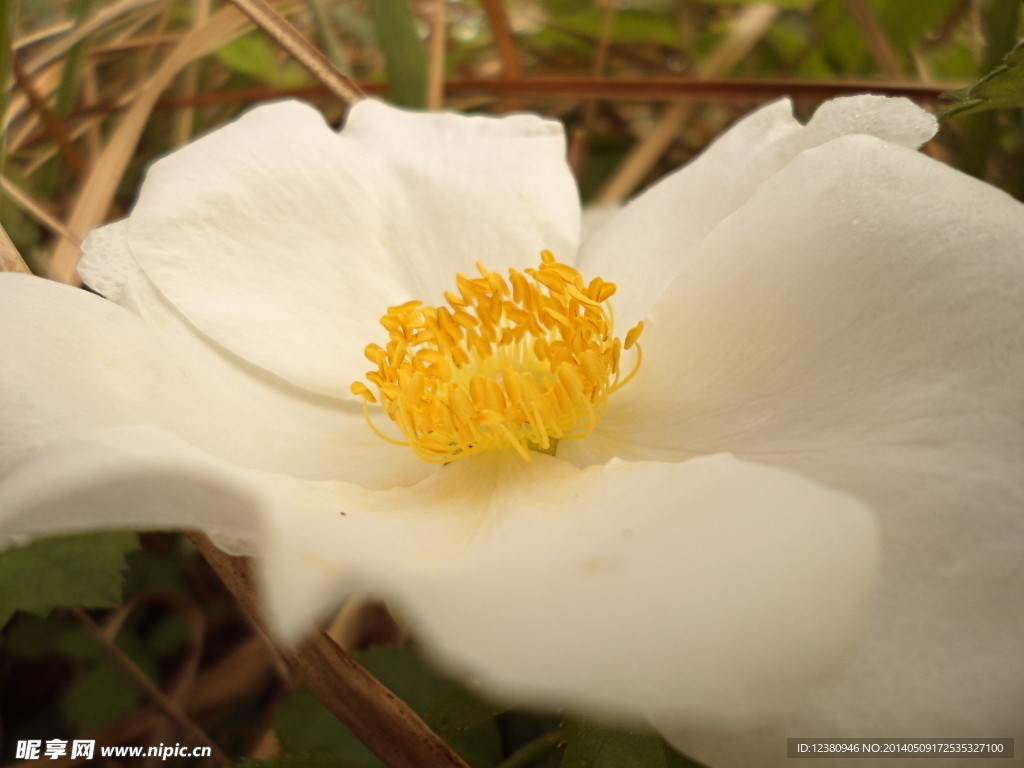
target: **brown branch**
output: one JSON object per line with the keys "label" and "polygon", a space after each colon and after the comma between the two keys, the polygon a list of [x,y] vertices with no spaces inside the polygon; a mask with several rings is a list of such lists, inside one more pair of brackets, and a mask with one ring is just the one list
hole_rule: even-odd
{"label": "brown branch", "polygon": [[346,103],[352,104],[366,96],[356,84],[350,80],[325,56],[264,0],[230,0],[236,6],[294,57],[304,67],[339,98]]}
{"label": "brown branch", "polygon": [[[324,632],[316,631],[298,648],[282,649],[282,654],[297,675],[323,704],[333,713],[389,768],[468,768],[464,762],[404,703],[373,677]],[[264,624],[248,559],[223,554],[203,533],[191,532],[189,538],[215,571],[246,613],[260,626]]]}
{"label": "brown branch", "polygon": [[[513,35],[501,0],[481,0],[481,5],[487,17],[488,22],[501,64],[502,79],[515,80],[522,78],[522,71],[515,39]],[[514,111],[522,108],[522,103],[517,94],[505,94],[503,101],[503,110],[508,111]]]}
{"label": "brown branch", "polygon": [[116,645],[92,620],[82,609],[75,609],[71,612],[83,626],[103,648],[108,655],[156,705],[167,718],[183,729],[190,737],[211,748],[213,758],[221,765],[228,765],[231,761],[198,725],[192,721],[179,705],[158,688]]}
{"label": "brown branch", "polygon": [[[655,101],[685,98],[742,103],[757,103],[784,96],[807,101],[822,101],[841,96],[869,93],[905,97],[919,101],[932,102],[940,100],[946,92],[962,87],[964,83],[892,83],[870,80],[812,80],[737,78],[717,78],[699,79],[682,77],[642,78],[533,77],[513,80],[499,79],[459,79],[445,81],[445,91],[449,94],[517,95],[539,97],[572,97],[616,101]],[[322,85],[295,89],[279,89],[264,87],[204,93],[189,98],[171,97],[160,99],[154,107],[158,109],[176,109],[186,106],[206,106],[238,103],[242,104],[289,97],[318,101],[332,96]],[[387,85],[379,83],[362,83],[362,90],[369,94],[387,93]],[[104,114],[116,110],[115,105],[105,104],[78,114]]]}

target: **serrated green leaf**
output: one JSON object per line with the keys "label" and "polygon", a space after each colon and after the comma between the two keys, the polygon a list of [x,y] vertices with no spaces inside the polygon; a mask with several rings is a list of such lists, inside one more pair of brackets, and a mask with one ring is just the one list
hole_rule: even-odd
{"label": "serrated green leaf", "polygon": [[559,768],[667,768],[665,750],[661,739],[656,733],[620,729],[588,721],[569,719],[563,728],[567,745]]}
{"label": "serrated green leaf", "polygon": [[426,77],[427,66],[425,53],[417,35],[415,19],[407,0],[367,0],[375,35],[385,60],[385,68],[390,88],[389,99],[396,104],[409,107],[423,107],[425,103]]}
{"label": "serrated green leaf", "polygon": [[279,62],[272,45],[261,32],[255,31],[236,39],[216,51],[216,58],[231,69],[267,84],[285,88],[293,88],[312,83],[312,78],[304,68],[292,59]]}
{"label": "serrated green leaf", "polygon": [[58,606],[95,608],[112,607],[120,604],[126,553],[138,547],[137,535],[131,532],[102,532],[44,539],[0,553],[0,626],[4,626],[17,609],[44,616]]}
{"label": "serrated green leaf", "polygon": [[1024,105],[1024,40],[1005,56],[1003,63],[970,88],[950,92],[944,95],[955,103],[941,113],[940,118],[945,119],[953,115],[994,109],[1019,107]]}

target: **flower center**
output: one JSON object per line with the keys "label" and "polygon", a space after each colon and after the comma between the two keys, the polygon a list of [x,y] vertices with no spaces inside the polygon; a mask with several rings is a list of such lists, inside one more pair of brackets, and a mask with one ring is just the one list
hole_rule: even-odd
{"label": "flower center", "polygon": [[514,449],[528,462],[531,450],[553,453],[559,439],[584,438],[604,414],[609,396],[628,382],[639,368],[642,353],[638,344],[633,371],[620,380],[620,352],[633,348],[644,327],[642,321],[627,333],[623,342],[613,335],[614,316],[609,301],[617,287],[596,276],[587,286],[578,271],[558,261],[545,249],[539,269],[509,270],[509,281],[478,263],[479,279],[457,274],[457,294],[449,291],[443,294],[450,307],[432,307],[415,300],[390,308],[380,321],[390,336],[386,349],[369,343],[364,355],[378,367],[365,377],[376,386],[383,410],[402,431],[406,442],[390,439],[371,422],[368,404],[378,402],[365,383],[353,382],[351,392],[364,398],[364,413],[371,429],[386,441],[411,447],[419,458],[435,463],[445,463],[491,449]]}

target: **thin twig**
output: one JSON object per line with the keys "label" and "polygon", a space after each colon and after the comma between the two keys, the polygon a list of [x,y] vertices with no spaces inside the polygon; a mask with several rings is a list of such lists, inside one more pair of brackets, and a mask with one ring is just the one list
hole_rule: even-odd
{"label": "thin twig", "polygon": [[228,765],[231,761],[207,735],[204,731],[195,724],[176,703],[159,689],[116,645],[92,620],[82,609],[73,609],[72,613],[87,631],[103,648],[107,654],[153,702],[164,714],[192,738],[211,748],[212,756],[222,765]]}
{"label": "thin twig", "polygon": [[868,0],[843,0],[843,4],[858,30],[879,71],[888,79],[897,81],[904,79],[904,74],[897,58]]}
{"label": "thin twig", "polygon": [[[508,80],[517,80],[523,76],[516,43],[509,24],[508,18],[501,0],[481,0],[481,5],[487,17],[493,40],[495,44],[501,64],[501,70],[502,78]],[[504,111],[514,111],[522,108],[522,100],[518,95],[510,93],[504,96],[502,106]]]}
{"label": "thin twig", "polygon": [[[321,702],[333,713],[389,768],[468,768],[464,762],[405,704],[373,677],[324,632],[316,631],[298,648],[283,649],[283,654],[291,667]],[[241,607],[257,623],[262,625],[263,621],[249,561],[245,558],[233,557],[222,552],[202,533],[192,532],[187,535],[235,597]]]}
{"label": "thin twig", "polygon": [[[581,180],[585,164],[589,137],[596,114],[597,99],[589,99],[585,104],[581,126],[573,137],[569,152],[569,161],[577,180]],[[615,20],[617,5],[616,0],[607,0],[607,5],[603,16],[602,25],[599,35],[597,49],[592,68],[592,77],[599,78],[603,77],[608,55],[610,40]]]}
{"label": "thin twig", "polygon": [[[270,663],[261,640],[253,635],[241,642],[222,659],[198,675],[184,708],[189,715],[197,717],[219,710],[223,711],[224,706],[242,699],[255,696],[264,690],[270,677]],[[166,719],[153,705],[146,705],[119,720],[84,734],[84,738],[92,739],[101,744],[124,745],[137,744]],[[47,764],[47,768],[70,768],[87,760],[83,757],[72,758],[65,756]],[[37,764],[27,761],[10,764],[7,768],[38,768]]]}
{"label": "thin twig", "polygon": [[282,16],[263,0],[230,0],[236,6],[286,50],[313,75],[345,103],[352,104],[365,96],[356,84],[347,78],[335,65],[304,37]]}
{"label": "thin twig", "polygon": [[444,83],[446,51],[446,37],[445,6],[446,0],[433,0],[431,11],[431,25],[430,52],[427,83],[426,106],[427,110],[437,110],[442,107],[444,96]]}
{"label": "thin twig", "polygon": [[525,768],[532,765],[558,748],[563,738],[561,731],[555,731],[544,734],[522,746],[500,764],[496,768]]}

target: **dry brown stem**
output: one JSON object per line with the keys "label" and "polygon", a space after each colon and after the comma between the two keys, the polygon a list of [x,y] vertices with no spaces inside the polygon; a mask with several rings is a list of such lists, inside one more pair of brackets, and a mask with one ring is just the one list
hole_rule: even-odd
{"label": "dry brown stem", "polygon": [[26,274],[31,274],[31,271],[11,241],[4,229],[0,225],[0,272],[14,272]]}
{"label": "dry brown stem", "polygon": [[230,0],[256,24],[276,41],[313,75],[345,103],[352,104],[365,96],[356,85],[350,80],[325,56],[264,0]]}
{"label": "dry brown stem", "polygon": [[[324,632],[316,631],[299,646],[281,651],[290,666],[321,702],[334,714],[389,768],[468,768],[458,755],[430,730],[418,715],[372,676]],[[217,549],[205,534],[192,532],[189,537],[245,611],[258,625],[265,626],[252,573],[248,559],[230,556]]]}
{"label": "dry brown stem", "polygon": [[426,109],[431,110],[438,110],[443,106],[446,47],[445,0],[434,0],[431,10],[431,33],[429,49],[429,62],[426,95]]}

